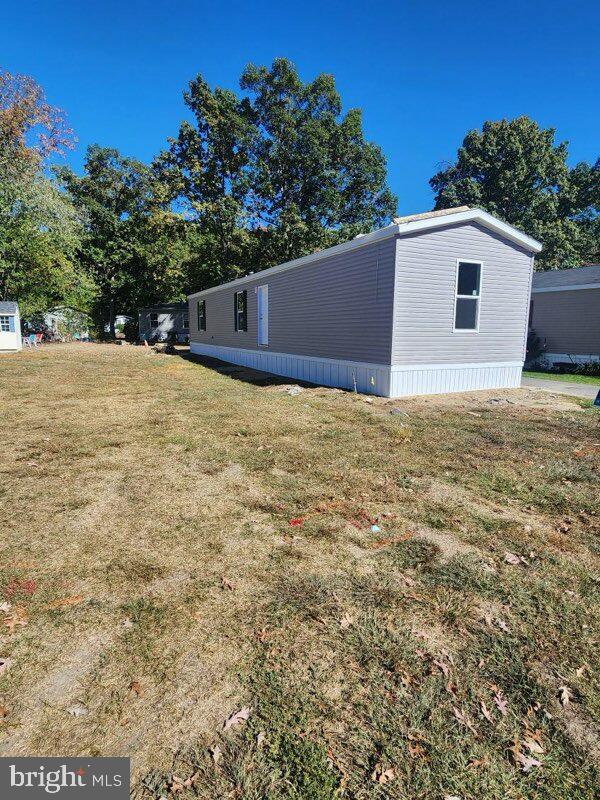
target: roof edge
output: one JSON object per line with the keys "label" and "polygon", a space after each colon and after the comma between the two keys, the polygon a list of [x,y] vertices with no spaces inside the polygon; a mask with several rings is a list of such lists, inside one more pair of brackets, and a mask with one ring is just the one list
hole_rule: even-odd
{"label": "roof edge", "polygon": [[477,222],[534,253],[540,252],[542,248],[541,243],[510,225],[498,219],[482,209],[475,208],[459,212],[400,223],[394,223],[371,233],[359,236],[349,241],[236,279],[225,283],[189,294],[188,299],[213,292],[220,289],[242,285],[256,279],[261,279],[294,268],[357,249],[393,236],[402,236],[421,231],[469,222]]}
{"label": "roof edge", "polygon": [[478,222],[484,226],[519,244],[537,254],[542,250],[542,244],[538,241],[512,226],[495,217],[482,209],[474,208],[465,211],[451,213],[446,216],[434,217],[399,224],[399,235],[405,234],[417,231],[469,222]]}
{"label": "roof edge", "polygon": [[250,282],[255,279],[273,275],[283,271],[311,263],[333,256],[354,250],[391,237],[398,234],[398,226],[393,224],[368,234],[361,235],[351,240],[317,252],[262,270],[258,271],[225,283],[189,294],[188,299],[224,288],[228,288]]}

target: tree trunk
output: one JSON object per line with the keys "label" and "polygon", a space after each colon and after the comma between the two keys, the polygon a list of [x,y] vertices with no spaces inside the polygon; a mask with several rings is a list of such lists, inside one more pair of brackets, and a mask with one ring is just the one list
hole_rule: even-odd
{"label": "tree trunk", "polygon": [[110,338],[114,339],[116,334],[115,333],[115,311],[114,298],[111,295],[109,303],[109,334]]}

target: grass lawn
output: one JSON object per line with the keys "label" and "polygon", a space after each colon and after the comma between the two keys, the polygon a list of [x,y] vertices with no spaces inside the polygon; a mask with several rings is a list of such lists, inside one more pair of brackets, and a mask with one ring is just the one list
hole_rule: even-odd
{"label": "grass lawn", "polygon": [[175,356],[150,355],[141,348],[73,344],[0,357],[1,430],[0,755],[132,755],[133,797],[326,800],[333,798],[572,800],[597,797],[600,740],[598,412],[528,389],[390,401],[313,387],[291,396],[279,385],[254,385]]}
{"label": "grass lawn", "polygon": [[535,371],[523,371],[522,375],[525,377],[535,378],[544,380],[548,379],[553,380],[574,383],[578,383],[596,385],[600,386],[600,378],[586,375],[574,374],[563,374]]}

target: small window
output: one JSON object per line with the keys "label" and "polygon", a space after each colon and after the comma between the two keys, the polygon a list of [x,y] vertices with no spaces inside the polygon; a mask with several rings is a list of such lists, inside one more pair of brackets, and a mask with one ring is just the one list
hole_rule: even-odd
{"label": "small window", "polygon": [[183,323],[183,328],[184,330],[188,330],[189,328],[189,317],[186,315],[184,315],[182,325]]}
{"label": "small window", "polygon": [[158,327],[159,321],[159,317],[158,313],[154,312],[153,311],[150,315],[150,327],[154,328]]}
{"label": "small window", "polygon": [[242,290],[244,291],[235,292],[234,297],[234,322],[236,331],[247,331],[247,290]]}
{"label": "small window", "polygon": [[0,318],[0,332],[9,332],[10,330],[10,320],[8,315],[1,315]]}
{"label": "small window", "polygon": [[454,327],[454,331],[478,331],[481,276],[481,262],[474,262],[458,261],[458,267]]}
{"label": "small window", "polygon": [[206,331],[206,300],[202,300],[197,302],[197,313],[198,331]]}

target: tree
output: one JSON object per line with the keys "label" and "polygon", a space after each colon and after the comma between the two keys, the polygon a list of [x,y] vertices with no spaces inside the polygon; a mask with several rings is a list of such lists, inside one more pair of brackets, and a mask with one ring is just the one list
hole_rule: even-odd
{"label": "tree", "polygon": [[396,199],[386,185],[386,163],[379,147],[364,140],[361,111],[353,108],[342,117],[342,103],[331,75],[322,74],[306,85],[301,81],[295,67],[287,59],[279,58],[274,61],[271,68],[249,65],[241,76],[241,88],[251,93],[251,106],[257,131],[254,140],[250,217],[257,225],[263,244],[262,261],[267,264],[281,262],[349,238],[385,224],[396,211]]}
{"label": "tree", "polygon": [[93,317],[97,328],[102,335],[107,325],[111,338],[115,335],[114,318],[120,313],[135,314],[140,306],[160,301],[173,301],[185,298],[186,282],[185,262],[189,259],[188,231],[183,217],[169,209],[165,196],[166,186],[159,183],[151,168],[136,159],[123,157],[116,149],[93,145],[88,148],[82,177],[67,168],[56,169],[57,175],[84,220],[84,231],[78,255],[83,270],[94,281],[97,291],[93,307]]}
{"label": "tree", "polygon": [[456,162],[434,175],[429,183],[436,194],[435,209],[441,209],[464,204],[483,208],[539,239],[545,248],[535,262],[542,268],[580,265],[583,261],[590,260],[598,250],[598,214],[600,203],[598,187],[598,163],[594,168],[583,162],[570,170],[566,163],[567,143],[554,144],[555,129],[542,129],[530,118],[522,116],[510,121],[485,122],[481,131],[473,130],[468,132],[459,148]]}
{"label": "tree", "polygon": [[271,68],[248,65],[239,84],[247,96],[240,97],[227,89],[211,89],[200,76],[191,82],[183,98],[195,121],[182,123],[177,138],[170,141],[170,148],[156,160],[154,167],[163,187],[170,187],[163,198],[181,205],[195,229],[194,275],[202,280],[193,286],[198,289],[308,253],[388,222],[397,204],[386,183],[386,162],[379,148],[364,139],[360,112],[354,108],[342,117],[341,100],[330,75],[320,75],[307,85],[301,82],[294,66],[285,59],[276,59]]}
{"label": "tree", "polygon": [[79,238],[80,222],[74,208],[52,180],[43,173],[48,158],[72,144],[72,135],[66,124],[63,112],[46,103],[42,90],[31,78],[0,72],[0,299],[19,299],[22,314],[28,316],[45,310],[53,304],[70,304],[85,305],[93,288],[77,269],[74,257]]}

